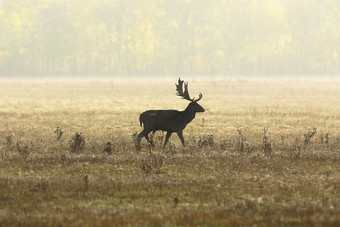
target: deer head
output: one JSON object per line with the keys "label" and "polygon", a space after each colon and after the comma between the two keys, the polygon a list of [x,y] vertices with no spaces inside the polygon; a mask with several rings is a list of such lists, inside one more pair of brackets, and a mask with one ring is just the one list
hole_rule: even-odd
{"label": "deer head", "polygon": [[[178,83],[177,85],[176,83],[176,91],[177,91],[176,95],[181,97],[186,100],[191,101],[187,108],[188,109],[194,112],[203,112],[206,110],[201,106],[197,103],[197,102],[202,99],[202,94],[200,93],[198,99],[192,98],[190,98],[188,90],[188,82],[185,83],[184,81],[179,78]],[[184,85],[184,93],[183,90],[183,83]]]}

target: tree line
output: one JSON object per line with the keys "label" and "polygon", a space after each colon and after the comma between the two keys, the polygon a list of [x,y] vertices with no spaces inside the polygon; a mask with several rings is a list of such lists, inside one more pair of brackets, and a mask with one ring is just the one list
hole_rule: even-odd
{"label": "tree line", "polygon": [[96,1],[86,0],[0,0],[0,76],[25,75],[56,76],[109,75],[167,75],[180,74],[203,75],[337,75],[340,71],[339,57],[340,49],[340,2],[333,0],[216,0],[100,0]]}

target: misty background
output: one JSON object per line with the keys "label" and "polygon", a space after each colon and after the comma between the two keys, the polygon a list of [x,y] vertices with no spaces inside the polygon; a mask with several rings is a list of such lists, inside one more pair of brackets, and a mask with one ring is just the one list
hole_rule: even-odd
{"label": "misty background", "polygon": [[339,57],[340,49],[340,1],[332,0],[155,0],[0,0],[0,77],[25,76],[85,76],[138,75],[156,75],[160,76],[171,75],[251,75],[302,76],[306,75],[337,76],[340,71]]}

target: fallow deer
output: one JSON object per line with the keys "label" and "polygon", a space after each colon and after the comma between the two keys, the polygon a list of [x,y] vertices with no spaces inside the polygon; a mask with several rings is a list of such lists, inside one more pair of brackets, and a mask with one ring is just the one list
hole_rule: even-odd
{"label": "fallow deer", "polygon": [[[176,85],[176,95],[181,97],[191,102],[184,111],[170,110],[149,110],[142,113],[139,118],[140,122],[140,126],[144,126],[143,130],[138,136],[137,141],[139,145],[141,140],[144,136],[148,142],[154,147],[153,141],[149,139],[148,135],[151,131],[154,132],[158,130],[165,131],[167,132],[163,148],[165,147],[172,133],[176,132],[182,143],[185,148],[185,142],[183,136],[183,131],[188,123],[189,123],[194,119],[197,112],[203,112],[206,110],[201,106],[197,102],[203,98],[201,92],[198,99],[190,98],[188,90],[188,83],[184,83],[185,82],[179,79]],[[184,92],[183,89],[183,83],[184,85]]]}

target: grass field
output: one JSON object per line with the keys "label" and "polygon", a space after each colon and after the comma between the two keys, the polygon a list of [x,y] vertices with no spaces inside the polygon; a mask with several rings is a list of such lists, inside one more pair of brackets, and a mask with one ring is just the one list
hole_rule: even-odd
{"label": "grass field", "polygon": [[[266,80],[189,80],[189,89],[191,96],[197,96],[200,91],[204,94],[200,103],[207,111],[198,114],[183,132],[188,146],[183,150],[177,135],[173,135],[164,151],[161,147],[164,134],[156,133],[154,137],[157,146],[152,149],[142,139],[142,151],[136,151],[132,134],[143,130],[139,125],[139,113],[149,109],[184,109],[188,102],[175,96],[175,79],[158,80],[148,79],[89,80],[21,81],[2,80],[0,84],[0,226],[49,226],[70,225],[85,226],[112,225],[161,226],[212,225],[287,225],[291,226],[340,225],[340,81]],[[64,133],[56,132],[58,125]]]}

